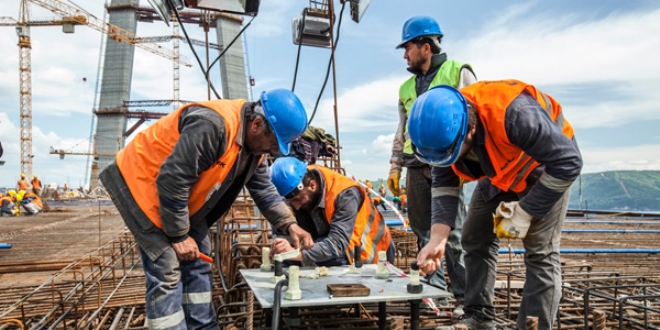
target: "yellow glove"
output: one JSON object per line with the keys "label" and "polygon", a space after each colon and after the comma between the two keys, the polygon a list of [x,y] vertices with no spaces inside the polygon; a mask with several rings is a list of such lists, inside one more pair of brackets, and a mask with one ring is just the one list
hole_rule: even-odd
{"label": "yellow glove", "polygon": [[399,184],[401,172],[401,167],[397,165],[392,165],[390,169],[389,175],[387,180],[387,184],[389,189],[395,197],[399,196],[400,194]]}
{"label": "yellow glove", "polygon": [[500,202],[493,216],[494,232],[498,238],[524,239],[530,226],[533,216],[529,214],[520,207],[519,207],[518,202]]}

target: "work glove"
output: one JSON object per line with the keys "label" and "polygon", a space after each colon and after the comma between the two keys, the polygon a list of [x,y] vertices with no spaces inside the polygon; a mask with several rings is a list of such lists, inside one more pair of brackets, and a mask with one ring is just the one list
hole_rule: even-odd
{"label": "work glove", "polygon": [[533,216],[529,214],[519,206],[518,202],[510,202],[506,203],[502,201],[498,206],[493,216],[494,228],[494,232],[498,238],[504,238],[521,239],[525,238],[531,223]]}
{"label": "work glove", "polygon": [[393,164],[390,169],[389,174],[387,181],[387,184],[389,189],[395,197],[400,195],[400,188],[399,184],[401,173],[401,166]]}

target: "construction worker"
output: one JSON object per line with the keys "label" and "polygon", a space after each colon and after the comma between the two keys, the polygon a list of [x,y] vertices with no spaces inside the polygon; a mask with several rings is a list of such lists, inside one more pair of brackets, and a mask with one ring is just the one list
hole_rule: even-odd
{"label": "construction worker", "polygon": [[16,207],[16,191],[12,190],[9,190],[7,196],[0,198],[0,216],[4,217],[9,216],[14,216],[18,215]]}
{"label": "construction worker", "polygon": [[379,188],[379,195],[383,197],[386,197],[386,189],[384,184],[381,184]]}
{"label": "construction worker", "polygon": [[365,180],[365,184],[368,189],[373,189],[373,185],[367,177]]}
{"label": "construction worker", "polygon": [[[416,235],[419,248],[423,247],[429,240],[431,221],[431,200],[432,196],[430,167],[415,158],[408,134],[407,122],[412,104],[415,100],[429,89],[438,85],[448,85],[461,88],[477,81],[470,65],[447,59],[447,53],[441,53],[440,45],[443,35],[439,25],[433,18],[426,16],[415,16],[406,21],[402,30],[402,39],[397,48],[405,49],[404,56],[408,65],[408,69],[413,75],[400,86],[399,93],[399,123],[394,138],[390,162],[391,166],[387,182],[390,190],[396,197],[399,193],[399,184],[402,168],[407,167],[406,184],[408,188],[409,200],[408,214],[411,228]],[[452,318],[457,319],[463,315],[461,308],[465,286],[465,273],[461,240],[462,225],[466,212],[458,212],[456,224],[449,238],[450,249],[446,255],[446,265],[452,285],[452,292],[456,302]],[[443,289],[447,287],[443,269],[441,268],[427,279],[430,283]],[[463,204],[463,194],[461,193],[459,202]]]}
{"label": "construction worker", "polygon": [[445,241],[454,222],[459,202],[460,178],[467,180],[479,180],[471,199],[462,239],[465,256],[467,279],[463,322],[470,329],[495,329],[494,322],[496,312],[493,299],[500,238],[521,239],[525,249],[526,278],[516,328],[524,330],[527,316],[538,317],[538,329],[552,329],[561,296],[561,275],[559,249],[560,235],[569,201],[570,186],[579,175],[582,167],[582,158],[575,139],[572,126],[565,120],[559,103],[533,86],[517,80],[479,82],[460,90],[447,86],[435,87],[416,100],[411,111],[409,125],[410,136],[419,159],[433,166],[433,184],[432,229],[431,240],[419,253],[417,259],[420,263],[430,258],[435,260],[422,270],[426,272],[435,270],[445,250]]}
{"label": "construction worker", "polygon": [[32,192],[26,192],[22,198],[20,204],[26,211],[28,215],[35,215],[43,209],[43,205],[41,200],[39,196]]}
{"label": "construction worker", "polygon": [[146,323],[150,329],[219,328],[211,298],[212,282],[211,264],[199,260],[200,253],[208,255],[211,251],[208,228],[228,211],[237,196],[245,186],[259,209],[276,230],[289,234],[298,248],[306,249],[313,245],[312,236],[297,225],[295,219],[271,182],[264,154],[289,153],[289,144],[303,133],[307,126],[307,116],[301,101],[291,91],[280,89],[262,92],[258,101],[250,102],[243,100],[215,100],[188,104],[160,119],[139,134],[118,153],[114,162],[102,171],[100,178],[126,224],[138,243],[146,276]]}
{"label": "construction worker", "polygon": [[[310,250],[300,252],[297,256],[288,260],[300,262],[304,265],[335,266],[351,264],[353,260],[353,254],[356,244],[361,244],[361,260],[365,263],[378,263],[377,251],[387,251],[388,261],[394,262],[395,250],[388,227],[366,192],[362,187],[349,178],[322,166],[306,164],[293,157],[283,157],[275,160],[272,167],[272,181],[280,195],[284,196],[293,209],[298,224],[313,236],[314,244]],[[286,238],[275,238],[272,243],[271,254],[278,254],[295,249]]]}
{"label": "construction worker", "polygon": [[38,196],[41,196],[42,186],[41,182],[38,178],[37,174],[34,174],[31,182],[32,186],[32,192]]}
{"label": "construction worker", "polygon": [[383,210],[383,211],[387,211],[387,209],[385,204],[383,201],[383,197],[382,197],[378,195],[374,197],[373,196],[372,200],[376,208],[379,206],[381,206]]}
{"label": "construction worker", "polygon": [[21,173],[21,180],[20,178],[17,182],[17,186],[16,190],[18,191],[23,190],[28,190],[29,184],[29,183],[26,178],[26,175],[23,173]]}

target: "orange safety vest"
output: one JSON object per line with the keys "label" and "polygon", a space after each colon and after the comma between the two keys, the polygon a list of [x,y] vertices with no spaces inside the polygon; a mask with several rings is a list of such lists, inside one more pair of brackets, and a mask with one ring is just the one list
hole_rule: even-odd
{"label": "orange safety vest", "polygon": [[187,108],[191,106],[201,106],[209,108],[217,112],[223,119],[226,125],[227,143],[226,150],[214,164],[199,175],[198,179],[189,191],[188,209],[191,217],[203,207],[214,191],[218,189],[234,165],[240,150],[240,145],[235,141],[241,124],[241,110],[246,100],[216,100],[188,104],[158,120],[147,129],[141,132],[123,149],[117,154],[116,163],[132,195],[141,209],[158,228],[163,228],[160,216],[160,207],[156,183],[160,168],[166,159],[170,155],[180,136],[178,129],[180,115]]}
{"label": "orange safety vest", "polygon": [[28,182],[27,179],[21,179],[23,180],[18,180],[18,186],[19,190],[27,190],[28,186]]}
{"label": "orange safety vest", "polygon": [[36,204],[39,208],[43,208],[43,205],[41,200],[37,195],[32,192],[28,192],[24,195],[23,200],[26,200],[30,198],[30,197],[34,197],[34,199],[30,202]]}
{"label": "orange safety vest", "polygon": [[38,179],[34,179],[30,182],[32,183],[33,189],[41,189],[41,181]]}
{"label": "orange safety vest", "polygon": [[364,189],[355,182],[340,174],[327,168],[316,165],[310,165],[307,170],[318,169],[323,176],[325,183],[325,210],[326,220],[330,223],[335,210],[335,199],[341,192],[351,187],[358,187],[362,194],[364,199],[361,207],[358,212],[353,231],[346,252],[349,263],[353,263],[353,248],[357,245],[361,245],[361,260],[365,263],[375,263],[378,261],[377,256],[377,251],[387,251],[390,246],[391,238],[390,232],[381,215],[376,209]]}
{"label": "orange safety vest", "polygon": [[[573,138],[574,132],[572,126],[564,117],[560,104],[550,96],[539,91],[533,86],[517,80],[504,80],[500,81],[482,81],[463,88],[460,91],[465,98],[476,106],[478,116],[485,128],[486,137],[485,146],[495,171],[495,175],[490,178],[493,185],[503,191],[512,191],[518,193],[523,191],[527,188],[526,177],[540,164],[526,154],[517,146],[510,143],[506,134],[505,123],[506,110],[513,100],[524,91],[529,92],[539,103],[555,123],[569,139]],[[452,167],[457,175],[468,180],[478,180],[484,177],[474,178],[466,173],[462,173],[455,163]]]}
{"label": "orange safety vest", "polygon": [[0,205],[4,204],[2,202],[2,201],[7,200],[10,204],[14,202],[11,196],[7,196],[0,198]]}

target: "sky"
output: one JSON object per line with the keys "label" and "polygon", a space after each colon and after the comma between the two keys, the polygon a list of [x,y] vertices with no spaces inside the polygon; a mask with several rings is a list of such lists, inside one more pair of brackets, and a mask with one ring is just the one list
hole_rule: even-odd
{"label": "sky", "polygon": [[[355,177],[375,179],[387,177],[393,136],[398,123],[397,104],[399,85],[409,77],[402,50],[394,47],[400,42],[403,23],[414,15],[430,15],[438,21],[444,34],[442,49],[452,59],[471,64],[479,80],[518,79],[532,84],[560,101],[566,117],[573,126],[584,160],[583,173],[616,170],[660,170],[660,22],[660,2],[652,0],[517,1],[497,0],[450,1],[440,0],[373,0],[359,24],[350,20],[348,4],[343,16],[336,54],[336,89],[342,164]],[[77,25],[75,34],[64,34],[58,26],[32,28],[33,170],[46,183],[80,185],[85,182],[87,157],[49,155],[49,148],[87,152],[102,34],[87,27]],[[309,4],[309,0],[262,0],[259,13],[244,34],[249,74],[256,80],[251,94],[257,97],[262,90],[292,87],[298,47],[292,43],[291,22]],[[0,166],[0,187],[14,186],[20,175],[19,74],[17,38],[13,27],[0,26],[0,140],[4,148],[4,166]],[[171,61],[136,48],[131,93],[131,100],[173,99],[172,66]],[[310,116],[322,86],[330,54],[328,49],[302,46],[295,90]],[[206,84],[199,68],[182,66],[180,72],[181,100],[203,100],[207,98]],[[335,134],[332,75],[320,100],[313,124]],[[138,23],[137,34],[141,36],[171,35],[171,29],[162,22]],[[104,1],[72,1],[102,20]],[[18,17],[19,0],[3,0],[0,16]],[[32,20],[55,18],[49,11],[30,3]],[[198,26],[186,25],[191,38],[204,40],[204,33]],[[219,70],[214,68],[210,78],[221,92]],[[193,62],[193,56],[186,44],[181,44],[182,54]],[[341,3],[335,0],[336,18],[340,16]],[[196,48],[201,57],[204,53],[203,48]],[[147,1],[141,0],[141,6],[149,6]]]}

